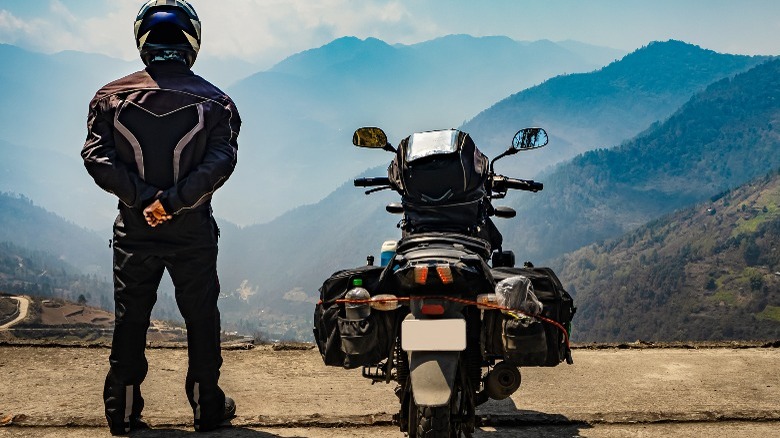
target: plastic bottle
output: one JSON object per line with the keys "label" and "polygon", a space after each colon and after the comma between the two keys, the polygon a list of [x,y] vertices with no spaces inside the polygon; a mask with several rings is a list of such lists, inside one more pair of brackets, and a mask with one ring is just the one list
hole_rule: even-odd
{"label": "plastic bottle", "polygon": [[[351,320],[366,319],[370,314],[371,310],[369,302],[361,303],[348,303],[345,304],[346,318]],[[353,281],[353,288],[349,290],[345,296],[345,300],[370,300],[370,294],[366,289],[362,287],[362,279],[356,277]]]}
{"label": "plastic bottle", "polygon": [[394,255],[396,251],[397,247],[397,240],[388,240],[383,243],[381,249],[380,266],[387,266]]}

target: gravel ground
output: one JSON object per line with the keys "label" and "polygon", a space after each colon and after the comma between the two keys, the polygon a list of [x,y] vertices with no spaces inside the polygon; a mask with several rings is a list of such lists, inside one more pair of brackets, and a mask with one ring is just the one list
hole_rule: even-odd
{"label": "gravel ground", "polygon": [[[549,436],[619,437],[624,436],[745,436],[780,437],[780,348],[635,349],[613,348],[574,351],[574,366],[561,365],[554,368],[523,368],[523,385],[509,400],[488,402],[479,409],[486,426],[476,437]],[[324,437],[403,436],[390,422],[399,405],[390,385],[372,385],[360,376],[360,371],[325,367],[315,349],[291,349],[279,351],[263,347],[250,350],[225,350],[221,385],[238,404],[238,416],[233,422],[234,428],[212,435],[232,437]],[[0,346],[0,425],[0,437],[34,436],[59,437],[107,436],[101,398],[102,384],[108,365],[108,348],[57,348]],[[146,401],[145,418],[154,430],[136,436],[178,437],[189,434],[192,414],[183,391],[187,360],[186,349],[148,349],[150,372],[142,388]]]}

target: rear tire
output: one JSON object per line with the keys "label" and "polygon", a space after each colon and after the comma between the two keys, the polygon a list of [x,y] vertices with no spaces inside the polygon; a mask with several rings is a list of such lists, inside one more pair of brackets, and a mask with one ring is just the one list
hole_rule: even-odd
{"label": "rear tire", "polygon": [[417,415],[417,431],[416,438],[450,438],[452,435],[452,427],[450,419],[450,408],[448,405],[439,407],[416,407]]}

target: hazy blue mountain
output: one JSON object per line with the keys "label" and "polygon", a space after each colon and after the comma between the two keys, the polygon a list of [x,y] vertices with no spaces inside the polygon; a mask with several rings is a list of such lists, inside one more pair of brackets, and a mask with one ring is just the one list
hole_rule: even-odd
{"label": "hazy blue mountain", "polygon": [[[521,43],[502,38],[450,37],[410,46],[390,46],[378,40],[346,38],[287,59],[270,70],[248,77],[227,90],[239,103],[244,122],[237,173],[215,199],[216,213],[240,224],[277,215],[286,208],[308,202],[267,223],[242,228],[223,222],[220,268],[227,316],[255,315],[260,306],[307,319],[322,280],[337,269],[361,265],[369,252],[377,256],[382,241],[400,235],[395,227],[399,218],[385,214],[383,206],[397,197],[387,191],[367,198],[346,179],[357,174],[382,175],[392,156],[381,151],[359,150],[350,145],[355,126],[382,125],[394,141],[416,130],[450,127],[507,95],[564,72],[593,70],[589,58],[567,46],[547,42]],[[550,258],[592,242],[620,234],[668,212],[735,186],[777,166],[777,62],[770,62],[741,75],[714,83],[662,123],[675,109],[670,102],[679,99],[679,107],[711,81],[734,75],[762,59],[715,54],[680,42],[654,43],[594,73],[560,76],[509,98],[472,120],[505,130],[494,143],[483,139],[477,124],[471,131],[481,148],[493,156],[520,126],[526,125],[509,103],[518,98],[520,107],[552,116],[561,112],[561,126],[545,124],[554,137],[548,148],[502,160],[497,170],[518,177],[530,177],[518,165],[534,156],[559,155],[552,162],[565,158],[576,138],[594,139],[588,147],[614,146],[644,129],[643,134],[615,149],[589,152],[539,177],[547,187],[539,194],[516,193],[507,200],[521,211],[517,219],[498,223],[519,260]],[[0,79],[10,86],[0,89],[0,190],[42,194],[34,199],[80,226],[108,228],[117,202],[97,188],[84,171],[78,153],[83,143],[87,103],[98,86],[136,68],[128,63],[104,57],[72,53],[49,56],[29,53],[9,46],[0,46]],[[95,254],[95,261],[72,263],[81,267],[110,260],[110,250],[95,236],[97,248],[68,245],[83,256]],[[9,235],[28,236],[47,222],[31,213],[27,232],[4,226]],[[624,131],[616,123],[621,113],[635,127]],[[25,216],[9,207],[2,207],[11,219]],[[59,248],[51,253],[70,259],[75,256]],[[55,237],[81,236],[65,229]],[[503,104],[508,111],[503,123],[498,115]],[[491,102],[479,103],[492,93],[498,95]],[[48,251],[23,242],[14,244]],[[540,64],[551,70],[539,74]],[[65,113],[74,120],[56,118]]]}
{"label": "hazy blue mountain", "polygon": [[[96,186],[84,168],[79,153],[80,146],[76,146],[73,151],[55,151],[34,147],[24,147],[0,140],[0,190],[24,195],[42,205],[48,210],[68,215],[70,220],[80,226],[95,229],[109,229],[117,213],[116,208],[117,202],[115,197],[104,192]],[[106,233],[106,240],[111,236]]]}
{"label": "hazy blue mountain", "polygon": [[23,194],[81,226],[96,228],[105,228],[110,226],[116,213],[116,200],[96,187],[84,169],[80,155],[86,134],[88,104],[99,87],[108,82],[136,70],[142,62],[132,63],[103,56],[76,52],[63,52],[52,55],[29,52],[10,45],[0,45],[0,80],[4,84],[0,91],[0,150],[3,160],[0,166],[0,191],[10,191]]}
{"label": "hazy blue mountain", "polygon": [[[539,178],[546,184],[544,192],[513,199],[519,215],[511,231],[505,234],[505,239],[522,257],[534,260],[547,259],[602,239],[618,236],[661,215],[705,199],[715,194],[744,183],[780,166],[778,124],[780,113],[780,60],[771,60],[735,77],[720,80],[696,95],[665,122],[654,126],[638,137],[616,148],[595,150],[581,155]],[[543,149],[529,153],[543,154],[547,149]]]}
{"label": "hazy blue mountain", "polygon": [[607,47],[598,46],[584,43],[572,40],[565,40],[563,41],[557,41],[556,44],[582,56],[587,59],[600,65],[606,65],[623,57],[627,52]]}
{"label": "hazy blue mountain", "polygon": [[413,131],[456,127],[468,118],[500,99],[558,74],[593,70],[603,65],[604,54],[594,55],[590,49],[572,50],[548,41],[520,42],[504,37],[477,38],[465,35],[453,35],[413,45],[389,45],[377,39],[340,38],[322,47],[301,52],[286,59],[267,71],[258,73],[236,84],[227,91],[237,100],[245,124],[242,131],[238,170],[216,204],[240,224],[271,218],[292,207],[320,200],[340,184],[345,176],[358,173],[384,160],[350,150],[351,135],[356,127],[380,125],[396,138]]}
{"label": "hazy blue mountain", "polygon": [[[0,44],[0,79],[3,85],[0,94],[0,138],[18,145],[56,151],[69,155],[75,151],[76,157],[86,135],[86,119],[89,102],[100,87],[109,82],[143,68],[143,64],[140,59],[129,62],[101,55],[70,51],[65,51],[51,55],[31,52],[10,45]],[[247,63],[230,60],[220,60],[204,58],[202,68],[209,72],[223,71],[240,73],[223,74],[222,77],[232,77],[234,81],[257,70]],[[229,83],[220,84],[216,79],[211,79],[226,89]],[[199,72],[202,66],[198,63],[194,71]]]}
{"label": "hazy blue mountain", "polygon": [[[374,39],[341,38],[326,46],[297,54],[260,74],[252,64],[202,55],[193,69],[230,92],[237,102],[244,120],[238,171],[216,199],[217,213],[243,224],[265,221],[295,206],[319,200],[341,183],[346,176],[382,163],[373,157],[344,151],[356,126],[366,124],[385,124],[417,129],[455,125],[506,95],[565,71],[587,71],[601,66],[605,55],[586,50],[565,49],[549,42],[521,43],[500,37],[482,38],[452,36],[417,46],[391,46]],[[47,55],[0,44],[0,137],[4,149],[24,158],[12,174],[23,174],[23,180],[9,180],[11,172],[0,178],[10,183],[0,189],[22,192],[70,220],[94,228],[106,228],[115,212],[115,200],[95,187],[84,171],[78,154],[86,134],[87,105],[97,89],[105,83],[144,67],[139,60],[129,62],[100,55],[70,52]],[[525,66],[526,58],[543,51],[553,60],[542,70]],[[58,190],[38,190],[54,183]]]}
{"label": "hazy blue mountain", "polygon": [[654,122],[666,119],[694,94],[716,80],[748,69],[764,61],[768,58],[721,54],[679,41],[653,42],[595,72],[555,77],[538,86],[517,93],[495,104],[465,124],[462,129],[472,134],[481,149],[490,155],[494,155],[506,148],[515,132],[520,128],[528,126],[541,126],[547,129],[551,137],[551,147],[543,153],[533,154],[511,162],[502,163],[507,172],[532,177],[541,169],[589,150],[613,146],[640,133]]}
{"label": "hazy blue mountain", "polygon": [[49,55],[31,52],[10,45],[0,45],[0,80],[3,84],[0,99],[0,138],[20,146],[57,151],[67,155],[78,152],[86,136],[86,121],[88,104],[99,87],[112,80],[134,71],[134,64],[104,56],[70,51]]}
{"label": "hazy blue mountain", "polygon": [[[780,108],[779,61],[771,61],[742,74],[716,82],[694,97],[663,124],[655,124],[643,134],[619,147],[588,152],[542,176],[546,190],[537,194],[514,192],[502,203],[518,208],[518,217],[511,220],[496,220],[505,237],[505,248],[514,250],[519,262],[530,260],[538,263],[599,240],[620,235],[666,213],[686,206],[749,180],[779,166],[777,124]],[[231,238],[223,238],[224,286],[232,291],[242,281],[256,292],[248,301],[251,306],[267,306],[298,314],[310,314],[311,303],[283,298],[302,298],[293,291],[304,292],[303,299],[315,299],[320,283],[335,270],[363,264],[367,254],[378,256],[381,241],[400,236],[395,226],[399,217],[384,213],[384,204],[398,199],[393,193],[386,192],[365,197],[361,191],[347,183],[320,202],[293,210],[270,223],[242,228]],[[389,163],[392,155],[381,151],[357,150]],[[545,154],[556,146],[507,158],[506,162],[522,159],[526,154]],[[373,176],[385,174],[384,166],[365,173]]]}
{"label": "hazy blue mountain", "polygon": [[82,273],[93,273],[108,278],[111,273],[111,251],[108,244],[109,234],[103,238],[94,232],[78,226],[34,204],[29,198],[6,193],[0,193],[0,242],[8,242],[19,247],[46,253],[77,269]]}

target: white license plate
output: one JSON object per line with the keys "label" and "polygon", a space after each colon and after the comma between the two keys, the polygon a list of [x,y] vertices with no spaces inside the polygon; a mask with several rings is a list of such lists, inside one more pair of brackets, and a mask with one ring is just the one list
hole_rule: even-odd
{"label": "white license plate", "polygon": [[405,351],[463,351],[466,347],[466,323],[464,319],[447,319],[425,320],[407,319],[402,322],[402,349]]}

